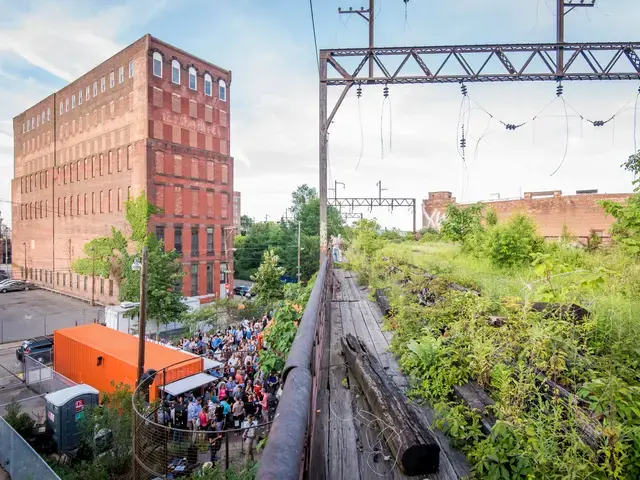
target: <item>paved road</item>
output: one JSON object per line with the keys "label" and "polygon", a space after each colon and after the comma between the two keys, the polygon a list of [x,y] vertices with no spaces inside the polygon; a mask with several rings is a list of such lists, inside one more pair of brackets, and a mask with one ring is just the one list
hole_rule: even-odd
{"label": "paved road", "polygon": [[50,334],[56,329],[69,327],[79,324],[93,322],[93,319],[98,318],[99,307],[90,307],[87,303],[68,297],[44,290],[32,290],[17,292],[8,292],[0,295],[0,343],[22,340],[45,334]]}

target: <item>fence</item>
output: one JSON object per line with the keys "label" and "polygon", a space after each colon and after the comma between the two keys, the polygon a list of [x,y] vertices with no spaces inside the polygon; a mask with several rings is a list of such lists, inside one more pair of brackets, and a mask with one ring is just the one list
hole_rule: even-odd
{"label": "fence", "polygon": [[37,316],[27,314],[22,318],[10,321],[0,321],[0,343],[4,343],[24,340],[43,335],[51,335],[55,330],[95,322],[102,323],[104,320],[104,310],[97,307],[96,308],[41,315]]}
{"label": "fence", "polygon": [[[274,412],[262,412],[261,419],[251,426],[220,430],[194,430],[166,425],[160,418],[168,419],[170,415],[168,407],[156,404],[149,405],[145,402],[146,390],[156,377],[164,378],[164,370],[160,370],[153,376],[142,381],[134,393],[133,398],[134,423],[133,432],[134,476],[135,480],[149,480],[161,478],[173,478],[194,473],[206,463],[211,462],[227,470],[232,465],[241,465],[246,461],[256,459],[259,454],[258,449],[269,433],[271,425],[270,417]],[[249,445],[245,440],[245,432],[254,434],[254,441]],[[176,364],[166,368],[171,369],[175,368]],[[214,441],[210,447],[210,439]]]}
{"label": "fence", "polygon": [[328,372],[321,372],[321,359],[325,337],[325,325],[330,316],[330,306],[333,282],[330,259],[324,258],[321,267],[305,310],[283,372],[284,388],[265,450],[260,463],[257,480],[267,480],[276,478],[281,480],[307,478],[310,461],[310,446],[313,442],[314,425],[316,400],[320,376]]}
{"label": "fence", "polygon": [[16,431],[0,416],[0,461],[2,466],[7,472],[12,480],[61,480],[50,467]]}
{"label": "fence", "polygon": [[24,364],[24,374],[23,378],[26,386],[38,395],[43,395],[70,387],[76,385],[75,382],[56,372],[51,368],[38,361],[30,356],[26,356]]}

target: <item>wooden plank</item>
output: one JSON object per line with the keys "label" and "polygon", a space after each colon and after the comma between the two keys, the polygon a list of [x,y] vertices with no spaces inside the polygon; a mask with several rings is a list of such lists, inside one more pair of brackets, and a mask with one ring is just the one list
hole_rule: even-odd
{"label": "wooden plank", "polygon": [[[329,433],[327,457],[327,470],[325,478],[334,479],[342,479],[359,478],[360,467],[357,446],[357,436],[355,425],[349,419],[352,415],[349,407],[352,401],[350,391],[342,385],[343,379],[347,377],[346,369],[341,354],[341,338],[343,334],[344,322],[344,303],[332,304],[331,350],[330,355],[329,380]],[[336,313],[334,322],[333,312]]]}
{"label": "wooden plank", "polygon": [[489,435],[496,422],[496,418],[488,412],[487,407],[494,404],[493,400],[488,395],[476,382],[471,381],[463,385],[457,386],[459,385],[454,386],[454,392],[469,408],[477,410],[481,417],[482,430],[485,434]]}

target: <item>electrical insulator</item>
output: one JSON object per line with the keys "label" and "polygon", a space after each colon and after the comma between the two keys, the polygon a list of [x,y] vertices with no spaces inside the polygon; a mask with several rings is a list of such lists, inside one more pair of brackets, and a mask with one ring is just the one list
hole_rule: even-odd
{"label": "electrical insulator", "polygon": [[360,85],[357,88],[356,92],[357,94],[357,98],[360,98],[362,94],[362,89]]}
{"label": "electrical insulator", "polygon": [[468,91],[467,87],[463,82],[461,85],[461,92],[463,96],[467,96]]}
{"label": "electrical insulator", "polygon": [[561,96],[563,93],[563,86],[560,82],[557,87],[556,92],[557,96]]}
{"label": "electrical insulator", "polygon": [[385,98],[389,96],[389,90],[388,86],[385,85],[384,89],[383,90],[383,94]]}
{"label": "electrical insulator", "polygon": [[594,127],[601,127],[605,125],[605,122],[603,121],[594,121],[592,122]]}
{"label": "electrical insulator", "polygon": [[462,137],[460,141],[460,146],[462,149],[466,148],[466,138]]}

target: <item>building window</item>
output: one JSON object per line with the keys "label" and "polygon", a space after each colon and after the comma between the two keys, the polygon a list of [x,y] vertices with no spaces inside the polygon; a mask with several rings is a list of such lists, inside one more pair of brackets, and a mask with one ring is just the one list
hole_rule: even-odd
{"label": "building window", "polygon": [[224,255],[226,257],[228,256],[227,247],[227,236],[223,229],[221,237],[221,241],[222,255]]}
{"label": "building window", "polygon": [[85,95],[87,102],[90,98],[90,86],[87,86],[85,90]]}
{"label": "building window", "polygon": [[112,206],[112,189],[109,189],[108,194],[108,211],[111,212],[113,211]]}
{"label": "building window", "polygon": [[204,75],[204,89],[205,95],[210,96],[212,96],[212,81],[211,77],[208,73]]}
{"label": "building window", "polygon": [[132,169],[132,147],[130,144],[127,148],[127,159],[126,157],[127,163],[127,169]]}
{"label": "building window", "polygon": [[49,277],[48,272],[49,271],[45,270],[45,282],[48,282]]}
{"label": "building window", "polygon": [[113,296],[113,280],[111,279],[109,279],[109,285],[108,283],[109,292],[109,296]]}
{"label": "building window", "polygon": [[82,105],[83,101],[83,92],[81,89],[78,93],[78,105]]}
{"label": "building window", "polygon": [[222,78],[219,82],[219,97],[220,101],[226,102],[227,93],[226,90],[226,83]]}
{"label": "building window", "polygon": [[160,53],[158,52],[154,52],[153,55],[153,75],[162,78],[162,57]]}
{"label": "building window", "polygon": [[103,174],[103,156],[101,153],[99,156],[98,162],[99,160],[99,167],[98,165],[99,171],[99,175],[102,176]]}
{"label": "building window", "polygon": [[191,295],[193,296],[197,296],[198,294],[198,266],[199,265],[195,264],[191,266]]}
{"label": "building window", "polygon": [[134,60],[130,60],[129,63],[129,78],[132,78],[134,75]]}
{"label": "building window", "polygon": [[100,294],[104,294],[104,278],[100,278]]}
{"label": "building window", "polygon": [[98,94],[98,85],[97,81],[94,81],[93,86],[93,97],[96,97]]}
{"label": "building window", "polygon": [[212,227],[207,227],[207,254],[214,254],[214,228]]}
{"label": "building window", "polygon": [[176,252],[178,253],[182,253],[182,227],[175,227],[174,236],[174,247]]}
{"label": "building window", "polygon": [[69,107],[70,101],[69,103],[69,98],[66,98],[65,101],[65,112],[68,112],[69,111]]}
{"label": "building window", "polygon": [[74,109],[76,105],[76,96],[74,93],[72,96],[72,109]]}
{"label": "building window", "polygon": [[102,189],[100,192],[99,200],[100,204],[99,209],[100,213],[104,213],[104,193]]}
{"label": "building window", "polygon": [[60,273],[58,272],[56,272],[56,284],[59,285],[60,285]]}
{"label": "building window", "polygon": [[86,276],[84,276],[83,283],[84,291],[87,291],[88,289],[88,277]]}
{"label": "building window", "polygon": [[116,72],[112,71],[110,73],[110,88],[113,88],[115,85],[115,73]]}
{"label": "building window", "polygon": [[122,211],[122,188],[118,188],[118,200],[117,198],[118,206],[117,204],[118,211]]}
{"label": "building window", "polygon": [[163,226],[156,226],[156,237],[159,242],[163,242],[164,244],[164,237],[165,227]]}
{"label": "building window", "polygon": [[172,60],[172,82],[179,85],[180,83],[180,64],[176,59]]}
{"label": "building window", "polygon": [[124,66],[120,66],[119,69],[118,73],[119,75],[119,82],[120,84],[124,82]]}
{"label": "building window", "polygon": [[191,256],[196,256],[198,255],[199,247],[198,236],[199,228],[196,226],[191,228]]}
{"label": "building window", "polygon": [[95,192],[92,192],[91,197],[92,195],[92,201],[91,199],[92,205],[92,209],[91,207],[92,214],[95,214],[95,206],[96,202],[95,197]]}
{"label": "building window", "polygon": [[47,108],[47,122],[51,121],[50,120],[51,113],[51,109],[49,108]]}
{"label": "building window", "polygon": [[85,192],[83,200],[84,202],[83,206],[84,208],[84,213],[85,215],[88,214],[87,205],[87,195]]}
{"label": "building window", "polygon": [[206,294],[212,294],[214,293],[213,284],[213,264],[210,263],[206,265]]}
{"label": "building window", "polygon": [[228,281],[228,274],[230,273],[227,268],[227,263],[221,263],[220,266],[220,283],[225,285]]}
{"label": "building window", "polygon": [[[59,104],[59,113],[61,116],[64,112],[64,105],[62,101]],[[29,123],[27,126],[27,130],[29,130]]]}
{"label": "building window", "polygon": [[103,75],[103,77],[101,77],[101,85],[100,83],[101,93],[102,93],[106,91],[106,79]]}
{"label": "building window", "polygon": [[197,78],[196,71],[194,67],[189,67],[189,88],[193,90],[197,90]]}

